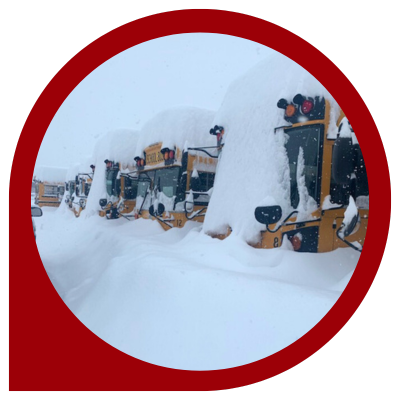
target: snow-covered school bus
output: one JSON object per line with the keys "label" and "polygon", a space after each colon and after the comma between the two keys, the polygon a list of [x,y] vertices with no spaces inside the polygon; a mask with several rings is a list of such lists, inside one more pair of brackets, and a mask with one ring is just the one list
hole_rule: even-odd
{"label": "snow-covered school bus", "polygon": [[133,212],[136,204],[136,199],[138,187],[138,179],[136,167],[131,164],[111,161],[107,159],[105,160],[106,168],[105,175],[107,198],[100,199],[99,203],[101,207],[100,216],[105,216],[109,219],[116,219],[122,217],[129,219],[135,217]]}
{"label": "snow-covered school bus", "polygon": [[90,167],[92,171],[91,173],[78,173],[73,180],[66,182],[65,187],[66,193],[65,201],[68,205],[69,209],[73,212],[76,217],[79,217],[81,213],[86,207],[87,198],[89,194],[95,170],[95,166],[92,164]]}
{"label": "snow-covered school bus", "polygon": [[57,207],[60,205],[65,189],[65,178],[66,170],[61,168],[49,167],[39,167],[35,173],[33,180],[35,191],[35,204],[41,207],[46,206],[53,207]]}
{"label": "snow-covered school bus", "polygon": [[290,177],[290,193],[291,211],[284,215],[280,206],[273,204],[255,208],[255,219],[266,226],[266,230],[261,233],[262,240],[258,247],[265,248],[280,247],[285,241],[290,243],[294,250],[300,252],[328,252],[340,247],[350,247],[361,252],[366,234],[369,210],[369,194],[367,174],[361,150],[351,125],[342,111],[336,121],[331,121],[330,103],[322,97],[307,97],[297,94],[292,100],[280,99],[277,105],[282,110],[287,125],[278,127],[274,130],[283,129],[286,136],[285,146],[289,165]]}
{"label": "snow-covered school bus", "polygon": [[34,180],[35,188],[35,204],[41,207],[46,206],[53,207],[57,207],[60,205],[64,192],[64,182],[52,182],[46,181]]}
{"label": "snow-covered school bus", "polygon": [[138,184],[136,208],[136,217],[157,219],[165,230],[175,227],[181,228],[189,221],[203,222],[213,188],[217,164],[218,154],[221,148],[221,140],[224,128],[216,126],[209,132],[216,136],[218,141],[217,146],[179,148],[165,145],[161,142],[148,146],[141,155],[135,157],[138,174]]}

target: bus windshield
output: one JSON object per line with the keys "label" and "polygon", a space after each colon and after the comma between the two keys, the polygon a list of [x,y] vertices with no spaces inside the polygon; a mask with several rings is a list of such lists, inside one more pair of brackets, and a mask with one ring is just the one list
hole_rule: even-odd
{"label": "bus windshield", "polygon": [[160,192],[162,192],[166,196],[170,198],[174,197],[177,191],[179,174],[180,170],[180,167],[173,167],[171,168],[166,168],[160,169],[156,171],[155,176],[154,182]]}
{"label": "bus windshield", "polygon": [[111,169],[106,171],[106,189],[109,196],[119,196],[119,186],[117,182],[117,180],[118,170],[115,169]]}
{"label": "bus windshield", "polygon": [[124,198],[128,200],[131,200],[136,199],[137,194],[138,190],[138,181],[137,179],[133,179],[126,176],[124,179]]}
{"label": "bus windshield", "polygon": [[299,203],[299,197],[297,179],[297,171],[299,155],[302,147],[304,156],[304,170],[305,184],[309,194],[319,205],[320,201],[320,181],[322,153],[323,125],[311,125],[285,130],[288,137],[285,147],[286,148],[289,164],[291,188],[291,206],[296,209]]}

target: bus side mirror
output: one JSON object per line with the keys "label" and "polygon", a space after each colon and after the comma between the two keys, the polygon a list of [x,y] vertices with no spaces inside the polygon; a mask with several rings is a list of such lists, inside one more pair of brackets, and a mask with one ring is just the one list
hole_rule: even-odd
{"label": "bus side mirror", "polygon": [[347,237],[351,235],[355,229],[357,224],[359,220],[359,213],[357,212],[358,213],[354,215],[351,220],[346,223],[343,223],[342,230],[343,234],[343,237]]}
{"label": "bus side mirror", "polygon": [[38,207],[31,207],[31,217],[41,217],[43,214],[42,209]]}
{"label": "bus side mirror", "polygon": [[[161,216],[164,212],[165,210],[165,206],[161,203],[159,203],[157,209],[157,216]],[[149,213],[150,215],[155,217],[156,216],[155,212],[154,205],[151,205],[149,208]]]}
{"label": "bus side mirror", "polygon": [[360,218],[358,209],[353,198],[351,196],[350,199],[349,204],[346,210],[344,215],[344,219],[342,225],[339,230],[339,234],[341,238],[347,237],[351,235],[354,231]]}
{"label": "bus side mirror", "polygon": [[282,210],[280,206],[277,205],[275,206],[257,207],[255,210],[255,217],[257,221],[263,224],[268,225],[277,223],[281,218],[282,216]]}
{"label": "bus side mirror", "polygon": [[102,208],[106,206],[107,204],[107,199],[100,199],[99,204],[101,208],[102,206]]}
{"label": "bus side mirror", "polygon": [[333,178],[337,184],[348,185],[350,182],[352,173],[354,172],[354,153],[353,149],[352,139],[347,137],[338,137],[335,141],[333,148],[332,159],[332,172]]}
{"label": "bus side mirror", "polygon": [[188,213],[192,213],[194,208],[194,202],[186,201],[184,203],[185,212]]}

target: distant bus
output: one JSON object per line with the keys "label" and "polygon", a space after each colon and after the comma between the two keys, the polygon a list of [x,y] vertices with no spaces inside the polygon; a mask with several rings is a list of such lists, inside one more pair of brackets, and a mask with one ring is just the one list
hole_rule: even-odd
{"label": "distant bus", "polygon": [[34,199],[35,204],[41,207],[45,206],[52,207],[59,207],[62,198],[64,194],[65,187],[63,182],[54,182],[46,181],[34,180],[35,194],[35,201]]}
{"label": "distant bus", "polygon": [[108,198],[100,199],[99,203],[102,209],[99,214],[104,217],[105,216],[109,219],[116,219],[122,217],[129,219],[136,217],[133,213],[135,208],[138,186],[138,177],[136,167],[131,164],[127,164],[113,161],[107,159],[104,161],[106,165],[105,178],[107,197]]}
{"label": "distant bus", "polygon": [[[336,121],[331,121],[330,103],[323,98],[317,97],[311,98],[297,94],[291,102],[281,98],[277,106],[283,110],[285,121],[289,124],[274,130],[282,129],[287,136],[286,149],[290,173],[290,193],[291,211],[286,215],[282,215],[282,208],[278,205],[271,205],[255,208],[255,219],[266,226],[266,230],[261,233],[261,241],[258,246],[262,248],[273,248],[282,246],[284,241],[288,241],[296,252],[328,252],[340,247],[350,247],[361,252],[366,234],[369,211],[369,194],[367,174],[361,150],[350,124],[342,111]],[[310,198],[315,210],[305,216],[301,209]],[[332,132],[331,122],[333,122],[334,134]]]}
{"label": "distant bus", "polygon": [[96,168],[91,164],[92,173],[79,173],[75,176],[75,180],[71,180],[65,183],[66,194],[65,201],[70,209],[76,217],[79,217],[81,213],[86,207],[87,198],[89,195],[95,169]]}
{"label": "distant bus", "polygon": [[[172,148],[163,147],[162,141],[147,147],[141,156],[135,158],[138,174],[138,186],[136,206],[137,217],[150,218],[159,221],[162,227],[167,230],[174,227],[181,228],[189,221],[203,222],[210,199],[214,182],[218,157],[218,153],[214,154],[221,146],[201,147],[182,149],[176,147]],[[210,133],[217,135],[213,128]]]}

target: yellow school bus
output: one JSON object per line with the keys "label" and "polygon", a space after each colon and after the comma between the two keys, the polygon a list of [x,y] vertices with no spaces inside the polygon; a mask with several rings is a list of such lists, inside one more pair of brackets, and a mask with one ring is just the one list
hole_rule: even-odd
{"label": "yellow school bus", "polygon": [[52,207],[59,207],[65,190],[64,182],[55,182],[36,180],[35,178],[34,182],[35,190],[35,204],[41,207],[45,206]]}
{"label": "yellow school bus", "polygon": [[41,207],[45,206],[50,207],[58,207],[61,203],[65,189],[65,183],[66,169],[57,167],[43,166],[35,166],[35,170],[33,178],[34,194],[34,202]]}
{"label": "yellow school bus", "polygon": [[138,174],[138,185],[136,207],[136,217],[149,218],[158,220],[163,228],[167,230],[174,227],[181,228],[190,220],[203,222],[213,188],[218,157],[218,153],[221,149],[221,142],[224,128],[215,126],[209,133],[217,136],[218,146],[200,147],[181,149],[176,147],[172,148],[165,147],[159,142],[149,146],[144,150],[143,155],[135,157]]}
{"label": "yellow school bus", "polygon": [[71,180],[65,183],[66,194],[65,201],[68,205],[69,209],[73,212],[76,217],[79,217],[82,211],[85,209],[86,205],[87,198],[89,194],[92,182],[95,169],[95,165],[91,165],[92,173],[79,173],[75,176],[75,180]]}
{"label": "yellow school bus", "polygon": [[106,184],[107,198],[100,199],[99,203],[101,207],[100,216],[107,217],[107,219],[116,219],[122,217],[129,219],[131,218],[135,218],[134,210],[136,205],[136,200],[138,184],[138,178],[136,168],[133,164],[114,162],[107,159],[105,161],[106,166],[105,179]]}
{"label": "yellow school bus", "polygon": [[[290,101],[281,98],[278,103],[278,108],[282,109],[287,125],[275,128],[275,132],[282,128],[286,136],[286,149],[290,173],[290,193],[291,211],[286,215],[282,215],[282,208],[278,205],[271,205],[255,208],[255,219],[266,226],[266,230],[261,233],[261,241],[257,247],[266,248],[280,247],[284,242],[290,243],[294,250],[300,252],[327,252],[342,247],[350,247],[361,252],[366,234],[369,210],[369,193],[367,175],[363,157],[352,127],[342,111],[336,121],[331,121],[331,107],[329,101],[319,97],[310,98],[299,94]],[[311,213],[304,212],[304,205],[311,202],[314,206]]]}

